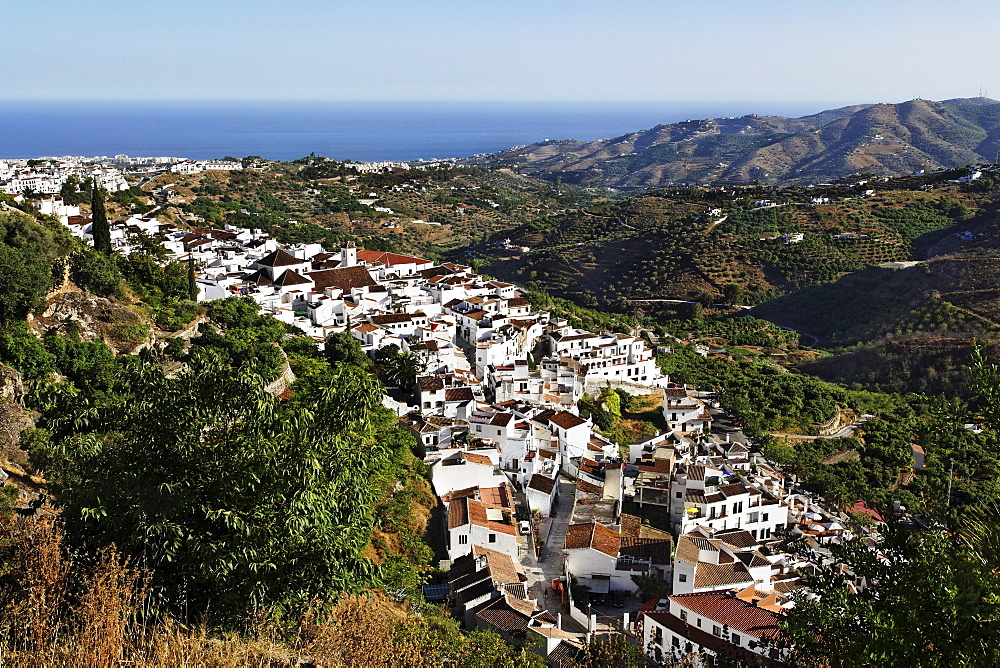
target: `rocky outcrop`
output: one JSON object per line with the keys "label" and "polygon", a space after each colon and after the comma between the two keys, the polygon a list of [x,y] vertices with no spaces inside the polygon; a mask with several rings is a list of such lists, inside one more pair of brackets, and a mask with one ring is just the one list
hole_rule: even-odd
{"label": "rocky outcrop", "polygon": [[278,378],[266,387],[266,391],[280,398],[296,379],[296,377],[290,366],[287,356],[281,351],[284,358],[284,363]]}
{"label": "rocky outcrop", "polygon": [[152,324],[128,307],[108,299],[77,290],[73,291],[61,291],[51,295],[44,310],[39,315],[29,316],[29,326],[40,335],[55,331],[64,334],[74,330],[76,335],[87,341],[100,340],[106,342],[116,353],[133,354],[155,343]]}
{"label": "rocky outcrop", "polygon": [[20,398],[24,393],[24,388],[21,374],[15,369],[9,366],[0,363],[0,403],[13,402]]}

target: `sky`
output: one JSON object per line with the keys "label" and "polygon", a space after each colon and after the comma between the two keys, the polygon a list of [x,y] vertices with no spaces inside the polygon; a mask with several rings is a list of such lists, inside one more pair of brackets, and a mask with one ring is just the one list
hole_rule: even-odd
{"label": "sky", "polygon": [[981,89],[1000,99],[995,63],[1000,59],[1000,42],[993,33],[1000,20],[1000,2],[972,0],[954,6],[924,0],[750,1],[714,0],[350,0],[18,0],[4,6],[3,57],[0,67],[0,100],[529,101],[829,101],[866,103],[976,96]]}

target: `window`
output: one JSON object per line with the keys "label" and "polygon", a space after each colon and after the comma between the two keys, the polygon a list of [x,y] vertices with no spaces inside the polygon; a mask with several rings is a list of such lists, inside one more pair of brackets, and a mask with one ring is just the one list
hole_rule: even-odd
{"label": "window", "polygon": [[713,625],[713,629],[712,631],[715,636],[721,637],[722,633],[722,628],[718,625]]}
{"label": "window", "polygon": [[458,535],[458,544],[463,545],[468,544],[468,535]]}
{"label": "window", "polygon": [[679,638],[676,636],[672,636],[672,646],[679,649],[680,645]]}
{"label": "window", "polygon": [[[682,622],[687,622],[687,620],[688,614],[686,610],[681,610],[680,613],[680,618]],[[682,580],[687,578],[685,575],[682,575]]]}
{"label": "window", "polygon": [[[679,573],[679,582],[686,582],[687,580],[687,574],[685,574],[681,573],[680,575]],[[683,620],[686,616],[686,612],[682,611],[682,618]]]}
{"label": "window", "polygon": [[762,513],[762,521],[766,522],[769,518],[769,514],[767,513]]}
{"label": "window", "polygon": [[490,533],[488,537],[488,542],[491,543],[495,543],[496,541],[496,534],[494,533]]}
{"label": "window", "polygon": [[731,642],[737,646],[741,645],[741,638],[742,637],[737,634],[732,634],[731,637]]}
{"label": "window", "polygon": [[675,493],[675,497],[678,499],[681,499],[683,495],[683,493],[679,491]]}
{"label": "window", "polygon": [[702,625],[702,621],[701,617],[697,617],[699,618],[696,618],[696,626],[700,628]]}

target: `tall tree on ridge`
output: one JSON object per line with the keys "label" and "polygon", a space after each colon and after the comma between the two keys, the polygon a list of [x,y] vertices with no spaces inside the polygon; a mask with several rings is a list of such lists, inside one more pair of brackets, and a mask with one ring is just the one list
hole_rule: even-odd
{"label": "tall tree on ridge", "polygon": [[111,243],[110,228],[105,207],[104,190],[95,183],[92,189],[91,205],[92,225],[92,234],[94,247],[97,251],[110,254],[112,250]]}
{"label": "tall tree on ridge", "polygon": [[192,301],[196,301],[199,293],[199,287],[197,284],[193,256],[189,255],[188,262],[188,283],[189,299]]}

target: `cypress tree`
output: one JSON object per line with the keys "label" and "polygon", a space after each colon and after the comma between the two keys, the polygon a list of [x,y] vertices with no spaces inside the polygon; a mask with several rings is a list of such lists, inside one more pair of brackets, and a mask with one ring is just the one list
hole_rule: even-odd
{"label": "cypress tree", "polygon": [[112,250],[111,241],[110,228],[105,207],[104,190],[95,183],[92,189],[91,207],[92,219],[92,231],[93,243],[95,250],[103,253],[110,254]]}
{"label": "cypress tree", "polygon": [[197,301],[199,290],[196,280],[193,258],[189,257],[188,264],[188,279],[189,297],[191,301]]}

